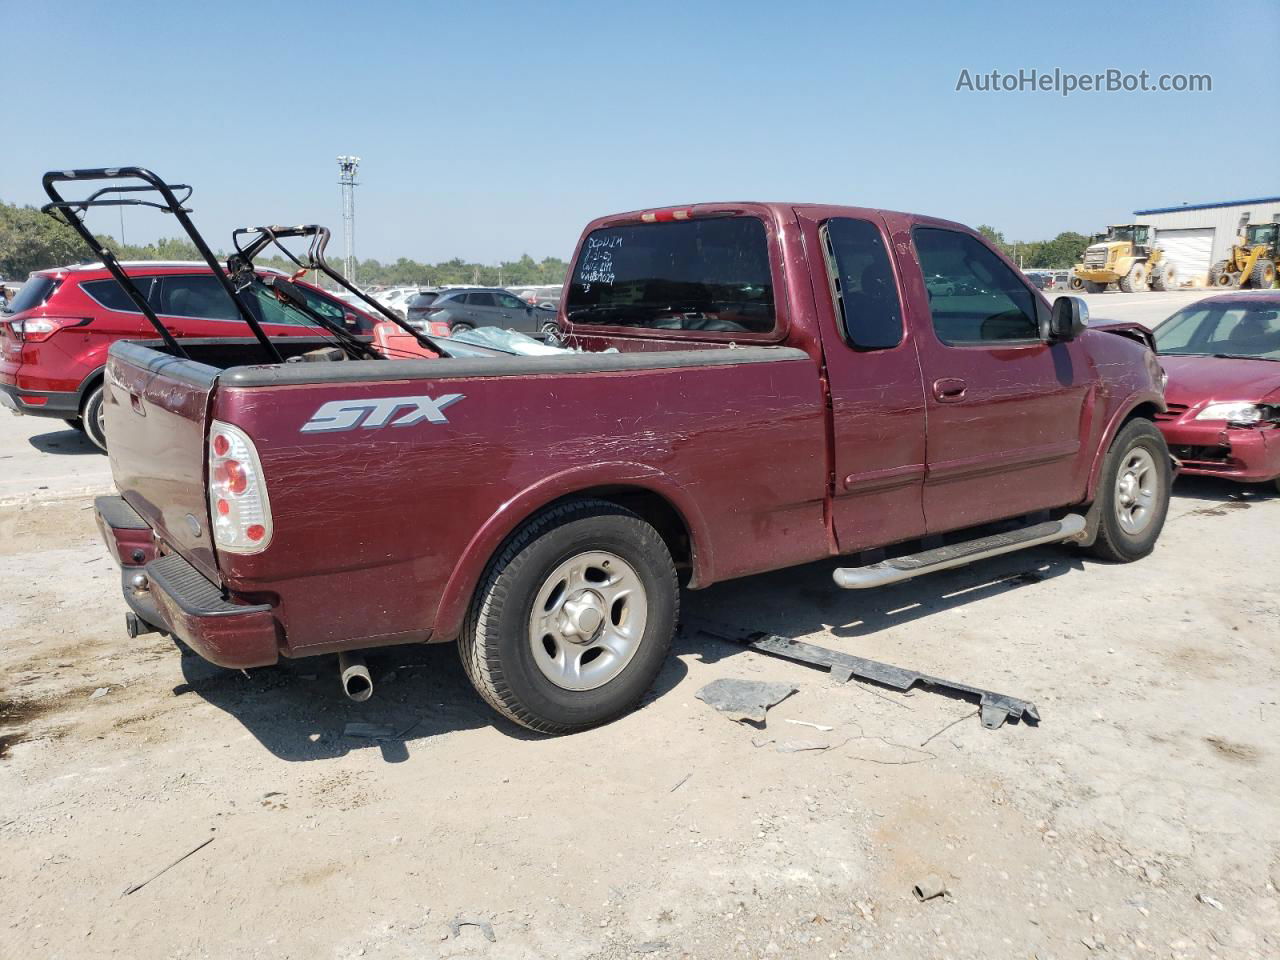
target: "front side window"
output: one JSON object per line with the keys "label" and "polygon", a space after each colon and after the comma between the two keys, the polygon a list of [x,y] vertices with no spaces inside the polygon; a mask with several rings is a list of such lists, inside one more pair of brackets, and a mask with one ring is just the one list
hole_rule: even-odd
{"label": "front side window", "polygon": [[901,305],[888,255],[878,228],[870,221],[848,218],[833,218],[822,227],[822,237],[826,256],[828,277],[833,301],[848,343],[856,349],[865,350],[885,349],[897,346],[904,336]]}
{"label": "front side window", "polygon": [[486,307],[494,307],[495,303],[493,294],[488,292],[474,292],[467,295],[466,299],[466,303],[471,306]]}
{"label": "front side window", "polygon": [[971,345],[1038,340],[1040,336],[1034,299],[1029,289],[996,254],[969,234],[938,228],[917,228],[914,232],[914,241],[920,266],[926,277],[946,277],[947,283],[927,284],[933,327],[940,340],[947,345]]}
{"label": "front side window", "polygon": [[504,309],[513,310],[521,310],[527,305],[510,294],[499,293],[495,294],[499,306]]}
{"label": "front side window", "polygon": [[738,216],[630,225],[597,229],[585,238],[574,268],[566,303],[566,317],[575,324],[681,331],[766,334],[775,328],[774,290],[765,224],[756,217]]}
{"label": "front side window", "polygon": [[161,278],[160,303],[159,312],[167,315],[202,319],[235,320],[242,319],[219,280],[211,275],[174,275]]}

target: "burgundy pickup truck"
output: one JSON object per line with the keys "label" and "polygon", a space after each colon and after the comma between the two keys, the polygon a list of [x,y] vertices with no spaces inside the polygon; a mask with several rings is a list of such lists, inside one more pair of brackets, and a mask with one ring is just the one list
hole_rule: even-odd
{"label": "burgundy pickup truck", "polygon": [[[236,668],[391,644],[458,641],[467,673],[485,699],[505,716],[541,732],[569,732],[609,720],[634,707],[658,673],[677,623],[680,590],[824,558],[849,556],[834,578],[841,588],[872,587],[1039,543],[1074,542],[1111,561],[1133,561],[1150,552],[1166,518],[1172,462],[1152,418],[1165,410],[1158,359],[1133,329],[1089,329],[1083,303],[1065,296],[1052,305],[998,252],[967,226],[917,215],[837,206],[737,203],[632,212],[593,221],[581,237],[559,311],[560,340],[576,350],[545,356],[492,355],[292,362],[317,345],[299,337],[277,343],[281,363],[256,341],[184,342],[185,358],[164,344],[116,343],[107,366],[106,420],[118,497],[99,501],[99,525],[121,566],[131,631],[169,631],[214,663]],[[955,279],[946,293],[925,283],[935,275]]]}

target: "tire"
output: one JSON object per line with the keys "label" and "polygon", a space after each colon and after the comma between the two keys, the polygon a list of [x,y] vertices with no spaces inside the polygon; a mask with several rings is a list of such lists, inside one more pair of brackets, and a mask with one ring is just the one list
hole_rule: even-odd
{"label": "tire", "polygon": [[540,327],[540,332],[550,336],[558,337],[560,333],[560,328],[558,323],[552,321],[543,323]]}
{"label": "tire", "polygon": [[1232,281],[1228,269],[1228,262],[1224,260],[1216,263],[1211,267],[1208,273],[1208,286],[1213,287],[1230,286]]}
{"label": "tire", "polygon": [[466,323],[455,323],[450,329],[450,334],[453,335],[460,333],[474,330],[475,328],[472,324]]}
{"label": "tire", "polygon": [[1106,288],[1106,284],[1085,280],[1083,282],[1086,292],[1095,294],[1104,292]]}
{"label": "tire", "polygon": [[1156,291],[1165,291],[1177,289],[1176,268],[1172,263],[1162,262],[1153,271],[1151,277],[1151,288]]}
{"label": "tire", "polygon": [[98,383],[90,389],[86,395],[81,407],[81,420],[85,434],[92,443],[104,452],[108,449],[105,431],[103,402],[104,398],[104,388],[102,383]]}
{"label": "tire", "polygon": [[1135,263],[1127,274],[1119,279],[1118,286],[1122,292],[1131,293],[1146,290],[1146,269],[1142,263]]}
{"label": "tire", "polygon": [[1072,277],[1069,282],[1070,289],[1078,291],[1085,288],[1085,281],[1077,277]]}
{"label": "tire", "polygon": [[[1164,524],[1168,510],[1172,477],[1169,451],[1163,436],[1151,421],[1144,418],[1134,418],[1124,425],[1112,442],[1100,477],[1096,505],[1100,512],[1097,539],[1087,550],[1098,558],[1113,562],[1128,563],[1144,557],[1152,551]],[[1150,491],[1144,514],[1138,515],[1143,491]],[[1121,519],[1123,513],[1130,516],[1130,523]],[[1137,497],[1133,503],[1127,502],[1130,497]]]}
{"label": "tire", "polygon": [[1256,290],[1268,290],[1274,285],[1276,274],[1275,265],[1273,261],[1265,259],[1259,259],[1248,277],[1250,287]]}
{"label": "tire", "polygon": [[[469,679],[486,702],[504,716],[529,729],[548,734],[568,734],[606,723],[632,710],[653,683],[667,655],[678,618],[679,592],[674,564],[664,541],[652,526],[629,510],[602,500],[575,500],[555,506],[530,520],[503,545],[489,565],[476,592],[459,640],[460,657]],[[594,641],[610,636],[611,624],[631,623],[629,641],[615,628],[613,635],[620,657]],[[573,638],[573,630],[594,631],[586,642]],[[568,621],[575,598],[580,601],[578,619]],[[542,623],[534,618],[538,609],[551,611]],[[578,665],[577,673],[563,665],[572,662]],[[585,577],[570,571],[586,569]]]}

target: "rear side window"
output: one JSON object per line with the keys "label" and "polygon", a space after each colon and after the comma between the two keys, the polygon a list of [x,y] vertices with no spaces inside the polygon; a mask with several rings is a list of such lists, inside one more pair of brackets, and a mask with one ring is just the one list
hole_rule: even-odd
{"label": "rear side window", "polygon": [[774,291],[764,222],[754,217],[724,217],[611,227],[593,231],[583,242],[568,291],[565,315],[576,324],[592,324],[661,330],[763,334],[775,328]]}
{"label": "rear side window", "polygon": [[241,320],[240,315],[219,281],[212,275],[177,275],[160,278],[159,312],[167,315],[202,319]]}
{"label": "rear side window", "polygon": [[436,301],[438,295],[434,293],[420,293],[413,298],[409,303],[409,309],[428,307]]}
{"label": "rear side window", "polygon": [[942,343],[961,345],[1037,340],[1040,336],[1033,295],[1010,268],[986,246],[967,234],[940,228],[917,228],[914,232],[914,241],[922,272],[931,281],[926,284],[934,329]]}
{"label": "rear side window", "polygon": [[48,299],[61,283],[57,279],[42,275],[36,275],[28,278],[5,309],[6,313],[17,313],[32,309],[41,305]]}
{"label": "rear side window", "polygon": [[[113,278],[83,282],[80,287],[94,300],[106,309],[121,312],[139,313],[138,308],[120,284]],[[132,282],[146,301],[154,307],[154,302],[151,297],[155,277],[131,277]]]}
{"label": "rear side window", "polygon": [[832,299],[842,324],[846,341],[857,350],[870,350],[892,348],[901,342],[903,335],[901,304],[888,256],[879,229],[870,221],[850,218],[832,218],[822,227],[822,234]]}

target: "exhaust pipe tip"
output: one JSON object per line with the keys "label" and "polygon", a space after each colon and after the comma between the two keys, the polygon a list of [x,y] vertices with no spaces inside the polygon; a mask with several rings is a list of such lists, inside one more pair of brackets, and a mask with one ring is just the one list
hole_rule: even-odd
{"label": "exhaust pipe tip", "polygon": [[125,613],[125,626],[127,634],[130,638],[136,638],[143,635],[162,632],[159,628],[144,620],[131,612]]}
{"label": "exhaust pipe tip", "polygon": [[373,694],[373,683],[371,675],[363,657],[358,654],[339,653],[340,682],[345,695],[354,702],[366,702]]}

